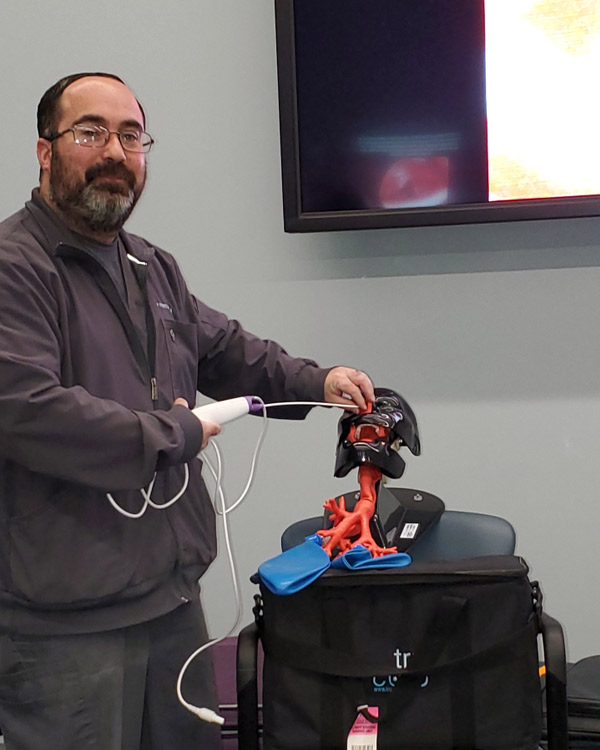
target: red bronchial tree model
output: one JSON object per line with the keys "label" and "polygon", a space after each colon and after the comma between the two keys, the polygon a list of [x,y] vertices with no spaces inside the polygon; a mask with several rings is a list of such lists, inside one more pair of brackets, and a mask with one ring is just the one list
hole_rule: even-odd
{"label": "red bronchial tree model", "polygon": [[383,473],[376,467],[371,464],[365,464],[359,468],[359,475],[360,495],[353,510],[346,510],[344,495],[338,501],[334,497],[325,502],[324,509],[331,511],[330,519],[333,523],[332,529],[318,531],[319,535],[328,540],[322,545],[331,558],[344,553],[356,545],[360,544],[367,548],[373,557],[377,557],[397,551],[396,547],[385,548],[377,544],[373,538],[370,528],[370,523],[376,509],[377,489]]}
{"label": "red bronchial tree model", "polygon": [[415,416],[407,402],[397,393],[388,389],[379,388],[375,390],[376,400],[365,413],[345,415],[340,420],[335,476],[344,476],[357,465],[360,490],[358,500],[352,510],[347,510],[344,496],[330,499],[324,504],[325,510],[330,512],[329,520],[333,523],[333,527],[316,532],[323,538],[323,548],[332,559],[359,544],[367,548],[374,558],[396,552],[396,547],[383,547],[374,540],[371,530],[371,520],[375,512],[379,484],[384,474],[394,478],[400,477],[404,472],[405,464],[399,453],[400,446],[406,445],[414,455],[420,455],[420,444]]}

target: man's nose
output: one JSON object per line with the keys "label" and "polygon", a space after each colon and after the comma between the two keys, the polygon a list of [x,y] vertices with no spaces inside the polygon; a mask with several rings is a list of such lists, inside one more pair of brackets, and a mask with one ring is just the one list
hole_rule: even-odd
{"label": "man's nose", "polygon": [[122,146],[118,132],[111,131],[108,136],[108,140],[103,148],[103,152],[106,158],[110,158],[116,161],[124,161],[127,157],[126,153]]}

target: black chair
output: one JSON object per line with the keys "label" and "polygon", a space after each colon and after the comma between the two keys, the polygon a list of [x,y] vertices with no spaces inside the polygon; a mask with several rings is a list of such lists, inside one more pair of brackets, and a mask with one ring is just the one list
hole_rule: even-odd
{"label": "black chair", "polygon": [[[510,555],[514,554],[516,534],[512,525],[503,518],[486,514],[446,510],[434,526],[409,550],[414,562],[461,559],[489,555]],[[568,750],[567,706],[566,699],[566,663],[564,637],[561,625],[553,618],[543,612],[539,630],[542,642],[545,665],[545,695],[547,722],[548,750]],[[257,625],[253,623],[243,629],[238,636],[237,670],[239,750],[259,750],[261,729],[257,668],[260,643]],[[305,537],[322,528],[323,516],[300,520],[285,530],[280,540],[283,551],[304,542]]]}
{"label": "black chair", "polygon": [[[414,562],[457,559],[487,555],[509,555],[514,553],[516,538],[515,530],[508,521],[500,517],[481,513],[446,510],[433,527],[409,550]],[[284,531],[281,537],[281,550],[285,551],[302,543],[305,538],[323,527],[323,516],[317,516],[295,522]],[[407,490],[411,495],[415,490]]]}

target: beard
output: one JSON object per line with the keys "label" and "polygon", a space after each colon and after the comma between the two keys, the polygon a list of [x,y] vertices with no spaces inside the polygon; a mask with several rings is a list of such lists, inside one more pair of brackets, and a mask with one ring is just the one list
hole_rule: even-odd
{"label": "beard", "polygon": [[[96,233],[109,234],[118,232],[130,216],[144,188],[146,176],[145,170],[142,183],[136,186],[136,177],[123,163],[111,161],[95,164],[87,169],[82,180],[68,169],[63,160],[53,148],[49,186],[51,200],[67,220],[80,230]],[[112,180],[107,178],[122,178]]]}

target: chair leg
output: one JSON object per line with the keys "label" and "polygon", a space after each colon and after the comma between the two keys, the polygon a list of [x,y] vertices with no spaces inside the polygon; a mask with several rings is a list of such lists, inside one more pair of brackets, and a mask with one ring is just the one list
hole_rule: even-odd
{"label": "chair leg", "polygon": [[546,710],[547,720],[548,750],[568,750],[568,719],[566,677],[566,661],[564,635],[562,628],[559,622],[545,613],[542,616],[541,629],[546,669]]}
{"label": "chair leg", "polygon": [[244,628],[238,635],[237,654],[237,671],[236,675],[237,683],[238,709],[238,744],[239,750],[259,750],[258,688],[257,675],[258,641],[258,628],[254,622]]}

